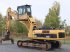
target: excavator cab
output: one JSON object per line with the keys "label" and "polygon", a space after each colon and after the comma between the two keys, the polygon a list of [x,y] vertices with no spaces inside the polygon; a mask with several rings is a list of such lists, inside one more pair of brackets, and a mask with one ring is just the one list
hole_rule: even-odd
{"label": "excavator cab", "polygon": [[27,13],[27,15],[31,16],[31,5],[21,5],[23,6],[19,6],[17,7],[18,13],[19,15],[23,15]]}

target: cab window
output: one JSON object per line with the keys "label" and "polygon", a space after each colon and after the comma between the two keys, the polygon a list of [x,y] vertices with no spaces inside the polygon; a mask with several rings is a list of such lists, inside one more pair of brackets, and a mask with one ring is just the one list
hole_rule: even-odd
{"label": "cab window", "polygon": [[19,8],[18,11],[19,14],[23,14],[23,9],[21,8]]}

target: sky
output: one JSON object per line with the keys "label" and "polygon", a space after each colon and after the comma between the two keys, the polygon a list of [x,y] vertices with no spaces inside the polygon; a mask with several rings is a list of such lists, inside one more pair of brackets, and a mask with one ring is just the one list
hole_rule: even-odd
{"label": "sky", "polygon": [[17,11],[17,6],[19,6],[23,5],[28,4],[32,6],[32,16],[37,19],[41,21],[43,23],[46,15],[47,15],[49,11],[49,7],[50,9],[53,5],[55,1],[56,1],[60,3],[60,16],[62,21],[65,20],[66,20],[66,23],[69,27],[70,25],[70,0],[0,0],[0,14],[1,12],[4,17],[6,14],[7,8],[9,7],[13,8],[11,9],[15,11],[16,9]]}

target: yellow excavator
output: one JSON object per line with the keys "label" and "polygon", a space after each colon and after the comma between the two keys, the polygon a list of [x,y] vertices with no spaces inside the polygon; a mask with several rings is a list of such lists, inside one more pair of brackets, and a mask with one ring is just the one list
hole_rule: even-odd
{"label": "yellow excavator", "polygon": [[28,47],[39,48],[47,50],[56,48],[60,48],[61,46],[61,45],[60,41],[57,40],[64,40],[65,38],[65,30],[59,29],[49,29],[51,30],[45,29],[39,29],[36,27],[36,23],[35,20],[32,15],[31,9],[31,5],[21,5],[23,6],[18,6],[17,8],[17,12],[14,11],[10,8],[8,8],[7,12],[7,16],[8,18],[13,17],[15,18],[15,20],[19,21],[24,24],[25,24],[28,30],[28,36],[29,40],[23,40],[25,41],[21,40],[18,40],[17,44],[19,48],[20,47]]}

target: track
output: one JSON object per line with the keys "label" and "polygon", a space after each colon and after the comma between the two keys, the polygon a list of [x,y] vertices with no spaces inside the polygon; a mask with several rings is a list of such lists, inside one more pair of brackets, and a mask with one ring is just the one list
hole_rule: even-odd
{"label": "track", "polygon": [[70,52],[70,45],[62,45],[61,49],[57,49],[48,51],[41,50],[39,49],[27,48],[20,48],[15,44],[17,43],[13,44],[9,43],[11,42],[5,42],[1,45],[0,46],[0,52]]}

